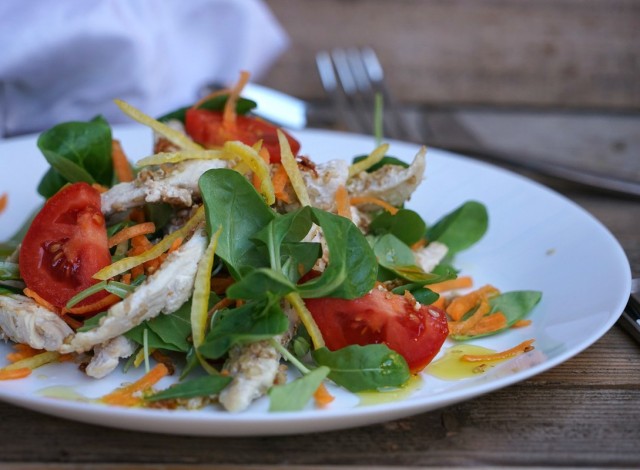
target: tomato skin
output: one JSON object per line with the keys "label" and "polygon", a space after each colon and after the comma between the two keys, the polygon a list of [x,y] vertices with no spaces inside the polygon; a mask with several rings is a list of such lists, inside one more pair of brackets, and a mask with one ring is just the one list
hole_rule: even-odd
{"label": "tomato skin", "polygon": [[360,298],[351,300],[333,298],[305,299],[306,305],[320,329],[328,349],[335,350],[354,344],[362,345],[383,343],[404,357],[412,373],[416,373],[423,369],[437,354],[448,335],[448,329],[445,312],[435,307],[413,304],[404,297],[375,287],[371,292]]}
{"label": "tomato skin", "polygon": [[[208,148],[220,146],[229,141],[239,141],[251,146],[260,140],[264,141],[263,146],[269,151],[271,164],[280,162],[280,147],[277,134],[279,128],[257,117],[241,115],[237,115],[235,129],[226,129],[223,125],[223,112],[195,108],[187,109],[185,121],[185,129],[188,135],[196,142]],[[294,156],[300,151],[300,145],[298,141],[281,129],[288,141]]]}
{"label": "tomato skin", "polygon": [[[74,295],[99,281],[91,278],[97,271],[111,263],[111,258],[107,243],[106,223],[100,209],[101,205],[99,192],[86,183],[74,183],[63,188],[48,200],[34,219],[23,240],[19,255],[19,264],[21,275],[28,288],[32,290],[56,307],[63,308]],[[108,292],[99,292],[80,302],[78,306],[86,305],[106,296]]]}

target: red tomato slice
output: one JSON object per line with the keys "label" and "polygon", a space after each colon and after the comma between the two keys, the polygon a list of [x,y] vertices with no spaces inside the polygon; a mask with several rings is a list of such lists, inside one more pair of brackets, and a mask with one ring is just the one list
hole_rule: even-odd
{"label": "red tomato slice", "polygon": [[448,328],[445,313],[438,308],[413,304],[404,297],[387,291],[374,288],[371,292],[360,298],[352,300],[333,298],[305,299],[306,304],[323,335],[327,348],[331,350],[336,350],[354,344],[362,345],[383,343],[404,357],[412,373],[416,373],[423,369],[437,354],[448,335]]}
{"label": "red tomato slice", "polygon": [[[22,277],[28,287],[54,306],[62,308],[74,295],[99,281],[91,278],[97,271],[111,263],[111,258],[107,243],[107,235],[105,221],[101,211],[101,202],[99,192],[86,183],[75,183],[65,187],[48,200],[33,221],[23,240],[19,255],[19,264]],[[85,305],[96,301],[109,293],[100,292],[82,301],[78,306]]]}
{"label": "red tomato slice", "polygon": [[[278,127],[256,117],[240,115],[236,116],[236,128],[232,130],[225,129],[222,124],[223,120],[223,112],[192,108],[186,111],[185,129],[188,135],[196,142],[208,148],[222,145],[228,141],[240,141],[248,145],[253,145],[260,140],[264,141],[263,146],[269,151],[271,163],[280,162],[280,148],[277,133]],[[281,129],[286,136],[294,156],[300,151],[300,145],[298,141]]]}

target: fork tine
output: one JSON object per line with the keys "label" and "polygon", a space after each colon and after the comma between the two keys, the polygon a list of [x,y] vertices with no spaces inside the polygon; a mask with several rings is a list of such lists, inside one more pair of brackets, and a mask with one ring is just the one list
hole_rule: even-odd
{"label": "fork tine", "polygon": [[[335,61],[330,53],[325,51],[321,51],[316,54],[316,64],[323,87],[332,102],[334,108],[339,122],[347,129],[354,132],[366,132],[355,114],[352,106],[347,101],[346,93],[343,82],[339,82],[336,73]],[[349,83],[347,77],[347,84]]]}
{"label": "fork tine", "polygon": [[331,54],[332,60],[338,75],[339,81],[345,94],[347,103],[353,114],[354,118],[358,123],[357,132],[370,133],[372,129],[372,110],[367,102],[367,94],[371,93],[362,86],[362,74],[358,75],[358,68],[357,61],[359,57],[357,50],[334,49]]}

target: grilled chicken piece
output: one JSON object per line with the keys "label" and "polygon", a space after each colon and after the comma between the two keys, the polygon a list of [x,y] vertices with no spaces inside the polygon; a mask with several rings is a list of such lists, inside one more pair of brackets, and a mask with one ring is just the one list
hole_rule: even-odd
{"label": "grilled chicken piece", "polygon": [[86,374],[91,377],[99,379],[104,377],[113,371],[118,366],[120,358],[126,358],[132,355],[135,351],[136,347],[134,342],[123,336],[119,336],[94,347],[94,355],[85,369]]}
{"label": "grilled chicken piece", "polygon": [[[234,346],[231,350],[225,367],[233,378],[232,382],[222,390],[219,396],[219,401],[229,412],[239,412],[244,410],[255,400],[264,395],[275,382],[279,372],[281,355],[268,341],[259,341],[245,345]],[[286,300],[283,306],[285,314],[289,317],[289,330],[282,335],[277,336],[273,339],[286,346],[293,336],[298,322],[297,313]]]}
{"label": "grilled chicken piece", "polygon": [[345,186],[349,175],[349,164],[343,160],[333,160],[326,163],[317,165],[314,170],[305,169],[301,172],[305,183],[312,206],[326,211],[335,212],[336,192],[340,186]]}
{"label": "grilled chicken piece", "polygon": [[351,197],[375,197],[383,200],[394,206],[398,207],[407,201],[420,183],[422,181],[426,165],[425,160],[425,149],[423,148],[416,156],[410,166],[406,168],[396,165],[386,165],[379,169],[371,173],[365,172],[360,172],[348,180],[347,185],[347,189]]}
{"label": "grilled chicken piece", "polygon": [[57,351],[67,337],[73,335],[73,331],[58,315],[39,305],[30,298],[17,294],[0,295],[0,332],[9,339],[17,343],[27,344],[35,349],[44,349],[50,351]]}
{"label": "grilled chicken piece", "polygon": [[207,237],[204,229],[198,228],[190,240],[168,256],[160,268],[132,293],[122,301],[112,306],[108,311],[107,315],[100,320],[100,325],[89,331],[77,333],[74,337],[60,348],[61,353],[89,351],[93,346],[101,344],[122,334],[146,320],[153,318],[161,313],[171,313],[175,311],[191,297],[195,280],[197,265],[205,250],[207,243]]}
{"label": "grilled chicken piece", "polygon": [[425,272],[429,273],[444,259],[448,251],[448,247],[444,244],[439,242],[435,241],[431,242],[425,247],[415,252],[415,257],[417,265]]}
{"label": "grilled chicken piece", "polygon": [[228,168],[228,162],[221,160],[201,160],[187,160],[174,164],[169,164],[153,169],[143,169],[138,175],[134,181],[122,183],[116,185],[101,195],[101,204],[103,212],[106,216],[150,203],[164,202],[174,205],[186,207],[192,206],[194,197],[199,197],[198,181],[201,175],[209,169]]}

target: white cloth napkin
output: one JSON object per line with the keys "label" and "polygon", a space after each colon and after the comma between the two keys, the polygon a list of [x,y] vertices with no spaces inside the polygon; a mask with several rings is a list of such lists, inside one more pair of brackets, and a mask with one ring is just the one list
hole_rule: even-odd
{"label": "white cloth napkin", "polygon": [[129,121],[113,104],[113,98],[121,98],[154,117],[194,101],[202,87],[211,82],[229,84],[236,81],[242,69],[251,72],[253,81],[262,76],[288,45],[288,37],[268,8],[259,0],[97,0],[93,1],[71,0],[2,0],[0,8],[0,137],[40,131],[62,121],[91,119],[100,113],[113,123]]}

